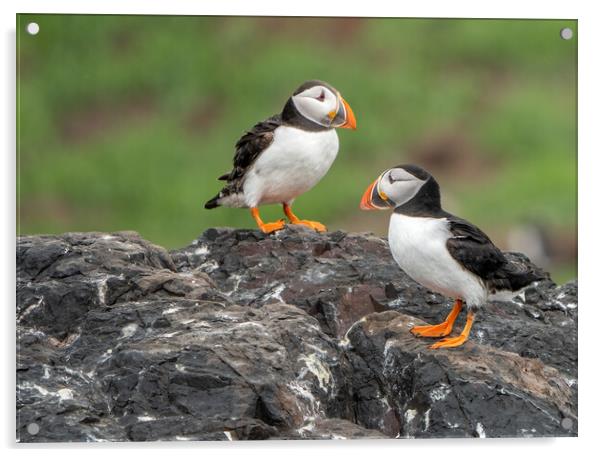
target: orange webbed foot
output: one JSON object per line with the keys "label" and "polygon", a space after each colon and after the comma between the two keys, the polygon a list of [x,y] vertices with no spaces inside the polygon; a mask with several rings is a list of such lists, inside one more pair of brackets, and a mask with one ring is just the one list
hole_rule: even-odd
{"label": "orange webbed foot", "polygon": [[327,232],[327,227],[319,222],[307,220],[302,220],[295,215],[292,210],[290,205],[286,203],[283,203],[283,209],[291,224],[300,225],[304,225],[317,231],[318,232]]}
{"label": "orange webbed foot", "polygon": [[453,326],[445,322],[434,325],[414,326],[410,331],[412,334],[418,337],[443,337],[448,335],[452,332]]}
{"label": "orange webbed foot", "polygon": [[259,229],[264,233],[269,234],[277,231],[283,229],[286,225],[285,221],[286,220],[282,219],[275,222],[273,222],[263,223],[259,225]]}
{"label": "orange webbed foot", "polygon": [[298,220],[294,221],[291,221],[292,224],[299,225],[303,225],[313,229],[317,231],[318,232],[326,232],[327,230],[326,226],[322,224],[319,222],[307,220]]}
{"label": "orange webbed foot", "polygon": [[414,335],[418,337],[443,337],[448,335],[452,332],[456,318],[460,314],[462,307],[462,301],[457,299],[451,311],[443,323],[433,325],[415,326],[409,331]]}
{"label": "orange webbed foot", "polygon": [[464,328],[462,332],[459,336],[445,338],[435,343],[428,348],[432,349],[451,348],[458,347],[464,344],[468,339],[473,322],[474,318],[474,312],[469,311],[467,316],[467,320]]}
{"label": "orange webbed foot", "polygon": [[269,234],[284,228],[286,224],[284,219],[274,222],[268,223],[264,223],[260,217],[258,208],[254,207],[250,209],[251,214],[260,230],[264,233]]}
{"label": "orange webbed foot", "polygon": [[462,345],[468,340],[468,336],[461,335],[456,337],[445,338],[429,346],[430,349],[451,348],[457,347]]}

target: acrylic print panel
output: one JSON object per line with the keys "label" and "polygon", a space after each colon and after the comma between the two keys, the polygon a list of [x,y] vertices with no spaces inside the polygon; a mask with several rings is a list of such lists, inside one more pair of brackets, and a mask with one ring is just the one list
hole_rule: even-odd
{"label": "acrylic print panel", "polygon": [[510,20],[18,15],[17,438],[19,442],[576,436],[577,432],[576,119],[577,22],[570,20]]}

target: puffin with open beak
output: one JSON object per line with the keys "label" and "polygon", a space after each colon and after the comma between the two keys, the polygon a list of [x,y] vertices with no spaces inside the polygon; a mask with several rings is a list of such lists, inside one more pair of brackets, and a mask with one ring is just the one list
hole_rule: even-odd
{"label": "puffin with open beak", "polygon": [[534,281],[546,278],[542,274],[509,261],[484,232],[469,222],[444,211],[441,207],[439,185],[429,173],[416,165],[401,165],[384,171],[368,188],[361,199],[360,208],[364,210],[393,210],[388,231],[389,246],[394,260],[411,278],[425,287],[455,300],[455,304],[445,321],[436,325],[416,326],[410,330],[416,337],[446,337],[451,334],[455,321],[465,303],[468,309],[465,327],[459,336],[445,338],[433,344],[431,348],[450,348],[462,345],[468,338],[477,310],[487,301],[489,294],[506,290],[517,291]]}
{"label": "puffin with open beak", "polygon": [[249,208],[252,216],[260,229],[266,234],[282,229],[285,225],[284,219],[274,222],[262,222],[258,207],[267,204],[282,204],[284,212],[291,224],[304,225],[320,232],[326,231],[326,227],[319,222],[301,219],[293,213],[291,206],[295,198],[311,189],[325,176],[338,154],[339,144],[336,128],[356,129],[356,120],[351,107],[334,87],[322,81],[312,80],[301,85],[286,102],[282,113],[258,123],[238,140],[232,171],[219,177],[227,183],[219,193],[205,204],[205,208],[210,209],[220,206]]}

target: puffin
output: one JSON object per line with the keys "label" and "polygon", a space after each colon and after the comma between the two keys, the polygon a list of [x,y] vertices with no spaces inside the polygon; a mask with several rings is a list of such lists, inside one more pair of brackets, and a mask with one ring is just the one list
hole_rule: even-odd
{"label": "puffin", "polygon": [[307,226],[319,232],[326,232],[326,227],[319,222],[299,218],[292,210],[292,204],[295,198],[313,188],[326,174],[337,156],[339,144],[336,128],[356,129],[356,119],[351,107],[334,87],[324,81],[312,80],[304,83],[288,98],[281,113],[258,123],[241,137],[236,144],[232,170],[217,179],[227,182],[219,193],[205,204],[206,210],[220,206],[250,209],[251,214],[260,230],[267,234],[285,228],[284,218],[274,222],[265,222],[261,219],[258,206],[270,204],[282,204],[284,212],[290,223]]}
{"label": "puffin", "polygon": [[[477,312],[486,302],[490,294],[507,291],[516,292],[535,281],[546,278],[533,269],[510,262],[483,231],[471,223],[441,209],[440,186],[432,175],[419,166],[407,164],[385,170],[366,190],[361,199],[360,206],[361,210],[392,210],[388,232],[389,247],[395,261],[406,274],[423,286],[455,300],[452,310],[443,322],[435,325],[414,326],[410,331],[417,337],[443,338],[431,345],[431,349],[459,347],[467,341]],[[459,336],[450,337],[456,319],[465,304],[467,308],[467,317],[465,325]]]}

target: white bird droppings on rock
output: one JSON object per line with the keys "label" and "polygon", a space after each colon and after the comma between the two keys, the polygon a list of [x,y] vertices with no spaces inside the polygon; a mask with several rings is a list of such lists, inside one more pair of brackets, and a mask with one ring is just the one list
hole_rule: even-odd
{"label": "white bird droppings on rock", "polygon": [[122,338],[128,338],[134,335],[138,329],[138,325],[135,323],[131,323],[123,327],[121,332],[122,334]]}
{"label": "white bird droppings on rock", "polygon": [[477,422],[476,427],[476,432],[479,438],[486,438],[486,434],[483,425],[479,422]]}
{"label": "white bird droppings on rock", "polygon": [[443,400],[447,397],[451,390],[450,386],[445,384],[442,384],[430,391],[429,395],[432,401],[439,401]]}
{"label": "white bird droppings on rock", "polygon": [[37,302],[34,303],[28,306],[21,314],[18,319],[18,321],[20,321],[26,317],[34,310],[40,306],[43,302],[43,297],[40,297]]}
{"label": "white bird droppings on rock", "polygon": [[62,388],[57,391],[57,393],[61,399],[62,400],[68,400],[73,399],[73,391],[70,389],[66,388]]}
{"label": "white bird droppings on rock", "polygon": [[[332,379],[332,375],[330,370],[319,358],[316,354],[312,354],[308,355],[302,355],[298,360],[305,363],[308,371],[312,373],[317,379],[319,383],[319,387],[326,392],[330,383]],[[307,371],[303,370],[300,375],[300,378],[303,378]]]}
{"label": "white bird droppings on rock", "polygon": [[285,284],[278,284],[271,292],[264,297],[263,301],[266,302],[271,299],[275,299],[282,303],[284,303],[284,301],[281,296],[281,294],[285,289],[286,288]]}
{"label": "white bird droppings on rock", "polygon": [[206,244],[202,244],[202,245],[198,247],[193,251],[195,255],[201,256],[202,255],[207,255],[210,251],[207,245]]}
{"label": "white bird droppings on rock", "polygon": [[417,410],[411,409],[407,409],[404,415],[404,417],[405,423],[408,424],[412,422],[416,416],[417,414]]}
{"label": "white bird droppings on rock", "polygon": [[181,310],[181,308],[176,306],[174,306],[174,307],[167,309],[162,312],[162,315],[167,315],[175,313]]}

